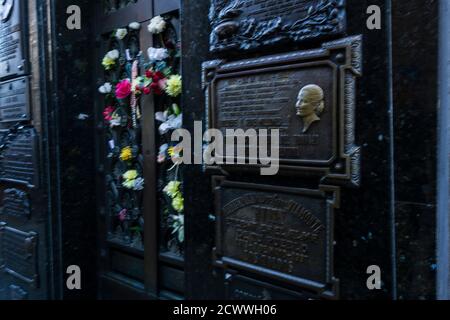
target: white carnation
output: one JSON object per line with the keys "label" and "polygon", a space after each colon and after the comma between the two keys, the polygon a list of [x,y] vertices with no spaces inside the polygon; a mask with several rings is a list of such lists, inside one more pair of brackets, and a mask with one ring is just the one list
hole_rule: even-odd
{"label": "white carnation", "polygon": [[163,17],[159,16],[156,16],[151,20],[149,25],[148,26],[148,30],[149,32],[154,34],[158,34],[164,31],[166,27],[166,22]]}
{"label": "white carnation", "polygon": [[116,49],[111,51],[110,50],[107,54],[107,57],[113,60],[117,60],[119,58],[120,54],[118,50]]}
{"label": "white carnation", "polygon": [[139,22],[133,22],[131,23],[130,23],[128,27],[133,30],[139,30],[141,26]]}
{"label": "white carnation", "polygon": [[99,92],[103,94],[106,94],[111,93],[112,89],[112,87],[111,83],[108,82],[106,83],[99,88]]}
{"label": "white carnation", "polygon": [[148,50],[148,56],[151,62],[152,61],[160,61],[165,59],[169,57],[168,50],[164,48],[156,48],[150,47]]}
{"label": "white carnation", "polygon": [[117,29],[116,34],[115,32],[115,37],[119,40],[120,40],[124,39],[127,35],[128,33],[127,29],[121,28],[122,29]]}

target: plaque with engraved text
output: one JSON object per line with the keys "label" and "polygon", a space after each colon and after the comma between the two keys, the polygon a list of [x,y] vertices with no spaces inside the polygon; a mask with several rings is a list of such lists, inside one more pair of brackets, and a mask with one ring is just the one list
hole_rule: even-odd
{"label": "plaque with engraved text", "polygon": [[245,50],[257,49],[265,46],[293,42],[297,42],[329,36],[342,34],[346,28],[346,19],[345,0],[236,0],[211,0],[210,19],[212,30],[210,38],[210,47],[212,52],[232,49]]}
{"label": "plaque with engraved text", "polygon": [[3,195],[3,206],[0,211],[0,214],[11,216],[19,218],[29,218],[31,215],[31,205],[29,195],[27,192],[17,189],[12,188],[10,189],[5,189]]}
{"label": "plaque with engraved text", "polygon": [[0,150],[0,181],[6,181],[25,185],[31,188],[37,187],[39,183],[38,166],[39,166],[38,149],[38,139],[37,134],[34,128],[26,127],[22,127],[17,129],[5,131],[0,134],[3,134],[3,143]]}
{"label": "plaque with engraved text", "polygon": [[336,281],[333,276],[333,224],[334,210],[339,204],[339,189],[335,187],[322,186],[320,190],[312,190],[296,189],[221,181],[220,186],[216,188],[216,265],[254,273],[306,289],[322,293],[334,290],[334,285]]}
{"label": "plaque with engraved text", "polygon": [[4,123],[7,122],[16,122],[30,120],[30,110],[29,81],[27,77],[23,77],[19,79],[0,83],[0,122]]}
{"label": "plaque with engraved text", "polygon": [[3,263],[1,269],[8,274],[25,282],[36,287],[38,286],[37,251],[38,236],[35,232],[25,232],[9,227],[4,223],[0,223],[0,247]]}
{"label": "plaque with engraved text", "polygon": [[[204,81],[210,128],[219,129],[226,136],[228,130],[271,130],[278,129],[280,133],[279,150],[281,172],[321,172],[327,179],[348,182],[357,186],[360,181],[359,167],[360,149],[355,144],[355,97],[356,79],[361,73],[361,37],[357,36],[323,44],[319,49],[295,52],[227,63],[221,59],[204,63]],[[236,158],[235,163],[247,163],[249,167],[252,153],[247,152],[248,159]],[[227,155],[222,155],[229,160]]]}
{"label": "plaque with engraved text", "polygon": [[28,59],[27,46],[26,10],[27,1],[25,0],[4,0],[0,2],[0,79],[26,74],[27,70]]}

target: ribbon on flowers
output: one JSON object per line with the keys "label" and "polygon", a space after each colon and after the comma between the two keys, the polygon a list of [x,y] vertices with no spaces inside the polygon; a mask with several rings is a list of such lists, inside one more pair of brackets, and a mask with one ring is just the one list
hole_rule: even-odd
{"label": "ribbon on flowers", "polygon": [[[136,88],[132,88],[131,98],[130,105],[131,103],[132,119],[132,124],[134,129],[138,128],[137,127],[137,103],[136,92]],[[138,60],[135,60],[132,65],[132,83],[134,83],[138,76]]]}

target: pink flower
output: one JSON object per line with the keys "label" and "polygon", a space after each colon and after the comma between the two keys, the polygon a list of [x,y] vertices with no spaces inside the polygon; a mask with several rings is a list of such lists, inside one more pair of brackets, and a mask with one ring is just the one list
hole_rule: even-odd
{"label": "pink flower", "polygon": [[103,113],[104,119],[104,120],[108,122],[112,120],[112,114],[113,114],[115,110],[114,107],[110,106],[106,107]]}
{"label": "pink flower", "polygon": [[165,90],[165,89],[167,86],[167,78],[165,78],[159,81],[158,80],[159,87],[160,85],[161,90]]}
{"label": "pink flower", "polygon": [[118,83],[116,87],[116,97],[119,99],[124,99],[128,97],[131,93],[131,84],[129,80],[127,78],[119,83]]}
{"label": "pink flower", "polygon": [[127,209],[123,209],[119,214],[119,220],[122,222],[126,220],[127,214]]}

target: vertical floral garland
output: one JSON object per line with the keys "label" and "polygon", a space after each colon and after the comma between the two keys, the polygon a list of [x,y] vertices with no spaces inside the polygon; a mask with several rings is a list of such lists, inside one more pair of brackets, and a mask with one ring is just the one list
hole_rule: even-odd
{"label": "vertical floral garland", "polygon": [[[169,226],[171,236],[168,247],[176,247],[181,248],[184,241],[184,204],[181,167],[182,150],[170,142],[171,132],[182,127],[182,114],[180,106],[180,98],[182,87],[181,77],[178,73],[180,55],[178,42],[174,43],[165,39],[164,35],[169,23],[161,16],[154,17],[148,26],[148,31],[160,39],[160,48],[151,47],[147,51],[148,60],[144,58],[142,52],[134,52],[124,46],[127,41],[139,35],[140,23],[134,22],[126,28],[116,30],[112,35],[112,40],[120,43],[119,47],[108,52],[103,59],[102,64],[105,70],[105,77],[109,80],[99,88],[99,92],[105,96],[105,107],[103,113],[105,127],[108,132],[109,168],[107,177],[108,189],[107,194],[108,206],[112,220],[111,240],[125,241],[133,246],[142,248],[143,228],[143,218],[141,212],[142,194],[145,184],[143,177],[143,160],[141,146],[141,127],[140,96],[145,95],[153,95],[159,110],[155,116],[159,123],[160,147],[157,161],[160,166],[160,177],[159,181],[163,216],[162,223]],[[138,74],[142,67],[145,71],[143,76]]]}
{"label": "vertical floral garland", "polygon": [[179,74],[180,54],[180,43],[172,33],[176,33],[170,23],[170,17],[154,17],[149,26],[149,31],[157,36],[159,48],[150,48],[148,54],[150,60],[155,61],[147,72],[151,74],[161,72],[166,76],[163,94],[159,96],[156,102],[158,110],[155,116],[158,123],[159,143],[160,147],[157,161],[159,165],[159,197],[161,217],[161,250],[179,254],[183,253],[184,233],[184,204],[182,174],[183,169],[182,158],[182,150],[176,143],[170,142],[173,131],[181,128],[183,121],[182,110],[180,106],[180,98],[182,90],[182,80]]}
{"label": "vertical floral garland", "polygon": [[106,196],[108,215],[111,227],[108,239],[142,249],[143,228],[144,224],[142,213],[142,193],[145,183],[143,176],[143,159],[141,147],[141,135],[139,101],[140,92],[136,84],[139,78],[139,67],[142,58],[139,49],[139,31],[141,27],[139,23],[132,23],[126,28],[121,28],[111,34],[111,50],[104,57],[102,62],[105,72],[105,77],[108,81],[99,88],[99,92],[104,95],[105,106],[103,112],[104,125],[107,133],[107,154],[106,177],[107,189]]}

